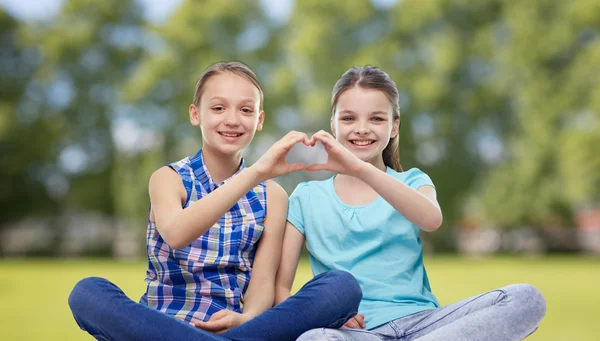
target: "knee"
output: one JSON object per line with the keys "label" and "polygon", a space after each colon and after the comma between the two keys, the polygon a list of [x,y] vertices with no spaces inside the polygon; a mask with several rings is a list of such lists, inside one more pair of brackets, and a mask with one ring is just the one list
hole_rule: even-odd
{"label": "knee", "polygon": [[320,329],[312,329],[301,334],[296,340],[297,341],[314,341],[327,340],[324,335],[323,328],[318,328]]}
{"label": "knee", "polygon": [[77,283],[71,292],[68,299],[68,303],[74,315],[76,315],[81,312],[87,311],[90,307],[91,303],[95,298],[99,297],[98,293],[102,292],[102,283],[106,281],[105,279],[96,277],[89,277],[81,280]]}
{"label": "knee", "polygon": [[343,296],[344,299],[356,310],[362,298],[362,291],[360,287],[358,282],[353,275],[348,272],[340,270],[332,270],[325,273],[327,280],[333,283],[339,295]]}
{"label": "knee", "polygon": [[517,284],[506,287],[507,293],[510,297],[514,298],[514,304],[515,304],[529,316],[535,318],[539,323],[546,314],[546,301],[542,293],[535,287],[529,284]]}

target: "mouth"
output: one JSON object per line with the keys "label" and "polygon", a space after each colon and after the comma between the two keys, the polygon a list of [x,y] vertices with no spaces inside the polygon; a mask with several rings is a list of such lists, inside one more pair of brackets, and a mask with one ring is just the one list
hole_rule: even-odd
{"label": "mouth", "polygon": [[220,135],[225,137],[232,138],[236,138],[241,136],[245,133],[229,132],[218,132]]}
{"label": "mouth", "polygon": [[350,143],[358,147],[366,147],[371,145],[377,141],[374,140],[350,140]]}

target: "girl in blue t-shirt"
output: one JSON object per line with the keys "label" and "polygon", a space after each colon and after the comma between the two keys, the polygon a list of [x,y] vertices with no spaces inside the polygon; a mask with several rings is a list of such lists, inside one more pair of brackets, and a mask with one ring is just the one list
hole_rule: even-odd
{"label": "girl in blue t-shirt", "polygon": [[241,152],[252,140],[256,132],[262,129],[264,119],[262,87],[251,69],[241,62],[221,62],[208,67],[196,83],[193,102],[189,107],[190,122],[202,131],[202,149],[193,156],[160,168],[149,180],[150,205],[147,234],[148,268],[146,274],[147,289],[139,304],[131,300],[116,286],[103,278],[85,278],[76,285],[69,298],[69,305],[79,326],[100,340],[219,340],[291,341],[307,330],[321,326],[339,327],[356,313],[361,294],[357,283],[348,272],[332,271],[317,277],[302,288],[295,297],[273,308],[275,277],[279,262],[287,208],[287,193],[272,178],[307,167],[301,164],[288,164],[284,158],[295,143],[312,144],[304,133],[291,132],[277,142],[252,166],[246,167]]}
{"label": "girl in blue t-shirt", "polygon": [[332,95],[331,134],[321,130],[312,137],[312,141],[320,141],[329,155],[326,164],[311,165],[308,170],[325,170],[338,173],[328,180],[300,183],[289,199],[288,222],[285,233],[282,259],[276,282],[276,303],[289,297],[302,246],[306,242],[314,275],[335,269],[349,271],[358,281],[363,292],[358,315],[346,323],[343,329],[316,329],[303,334],[298,340],[457,340],[521,340],[533,332],[545,314],[545,300],[538,290],[527,284],[510,285],[441,308],[432,292],[424,266],[419,232],[433,232],[442,224],[442,213],[436,198],[436,190],[428,175],[416,168],[403,171],[399,163],[398,142],[400,119],[396,84],[386,73],[375,67],[351,67],[335,84]]}

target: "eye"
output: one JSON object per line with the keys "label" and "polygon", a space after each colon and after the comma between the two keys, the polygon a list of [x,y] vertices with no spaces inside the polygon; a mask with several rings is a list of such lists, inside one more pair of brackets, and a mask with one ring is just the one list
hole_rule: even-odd
{"label": "eye", "polygon": [[241,111],[246,114],[251,114],[255,111],[253,109],[249,108],[242,108]]}
{"label": "eye", "polygon": [[371,118],[375,121],[380,122],[386,121],[384,118],[380,117],[376,117],[378,116]]}
{"label": "eye", "polygon": [[342,121],[353,121],[354,119],[354,117],[350,116],[346,116],[339,119]]}
{"label": "eye", "polygon": [[222,106],[219,105],[217,106],[212,107],[212,110],[216,112],[220,112],[226,109]]}

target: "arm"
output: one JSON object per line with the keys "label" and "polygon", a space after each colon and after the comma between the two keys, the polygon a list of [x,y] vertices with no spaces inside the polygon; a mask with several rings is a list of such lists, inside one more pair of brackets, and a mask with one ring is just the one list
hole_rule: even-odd
{"label": "arm", "polygon": [[354,176],[366,183],[372,188],[400,213],[406,218],[424,231],[429,232],[435,231],[441,225],[443,218],[441,210],[437,201],[435,188],[431,186],[422,186],[416,190],[399,181],[393,177],[370,164],[365,162],[361,170]]}
{"label": "arm", "polygon": [[247,322],[273,306],[274,296],[275,277],[279,263],[287,209],[287,194],[278,184],[272,181],[267,181],[267,217],[265,221],[265,228],[258,245],[253,264],[251,277],[248,288],[244,296],[243,314],[224,309],[219,311],[212,315],[209,321],[205,322],[200,321],[193,323],[196,327],[219,334]]}
{"label": "arm", "polygon": [[244,296],[243,314],[248,321],[273,306],[275,291],[275,280],[280,258],[286,218],[288,198],[284,189],[280,185],[270,180],[267,184],[267,204],[268,214],[265,223],[265,228],[257,249],[252,270],[252,273],[248,288]]}
{"label": "arm", "polygon": [[275,306],[291,296],[291,291],[295,276],[300,257],[301,251],[305,241],[304,235],[293,225],[289,222],[287,222],[284,235],[282,249],[280,264],[275,283]]}
{"label": "arm", "polygon": [[205,233],[244,195],[258,184],[268,179],[299,170],[306,169],[306,165],[298,163],[290,165],[284,159],[295,143],[302,142],[308,145],[311,143],[304,133],[290,132],[275,144],[252,166],[243,170],[236,176],[225,184],[193,204],[184,209],[182,207],[183,200],[186,196],[184,187],[179,176],[168,167],[164,167],[155,172],[151,177],[149,187],[150,197],[155,222],[162,237],[172,248],[178,249],[183,248]]}
{"label": "arm", "polygon": [[[245,194],[260,182],[259,174],[251,167],[243,170],[233,179],[193,204],[184,209],[182,208],[183,200],[186,196],[185,189],[178,174],[169,167],[162,167],[153,174],[150,179],[149,189],[153,212],[157,228],[166,242],[173,248],[178,249],[185,247],[207,231]],[[173,191],[174,187],[178,191]]]}
{"label": "arm", "polygon": [[421,229],[428,232],[436,230],[442,223],[442,213],[436,198],[436,190],[431,186],[422,186],[417,191],[413,189],[367,162],[363,161],[336,141],[332,135],[324,131],[320,131],[312,135],[314,139],[322,142],[328,154],[328,161],[324,164],[311,165],[308,170],[327,170],[356,177],[370,186],[399,212],[410,221]]}

